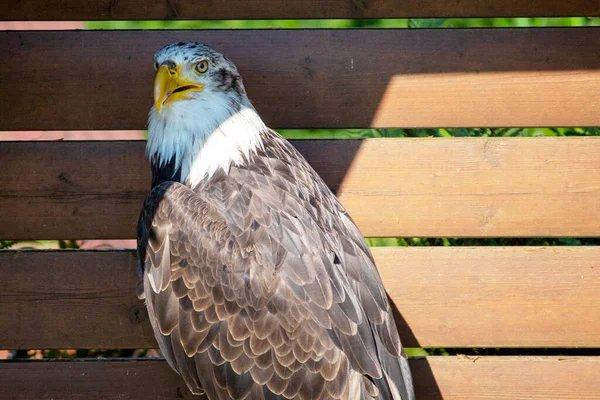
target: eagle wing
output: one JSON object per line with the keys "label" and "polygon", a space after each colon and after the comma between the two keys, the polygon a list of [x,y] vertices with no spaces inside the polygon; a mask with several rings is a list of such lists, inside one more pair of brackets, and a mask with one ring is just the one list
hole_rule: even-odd
{"label": "eagle wing", "polygon": [[192,189],[180,183],[166,182],[154,188],[146,200],[139,223],[139,253],[143,266],[144,292],[151,321],[161,349],[168,362],[184,379],[194,393],[206,391],[211,399],[267,399],[284,397],[290,399],[413,399],[410,375],[386,296],[371,255],[357,228],[322,181],[294,149],[277,140],[252,159],[252,168],[232,168],[227,177],[216,177],[204,187]]}

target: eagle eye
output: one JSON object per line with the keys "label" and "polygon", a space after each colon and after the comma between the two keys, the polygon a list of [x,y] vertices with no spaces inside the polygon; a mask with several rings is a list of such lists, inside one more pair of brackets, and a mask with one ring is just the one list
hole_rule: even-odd
{"label": "eagle eye", "polygon": [[159,67],[159,65],[158,61],[155,61],[154,66],[155,71],[158,71]]}
{"label": "eagle eye", "polygon": [[207,72],[209,65],[207,60],[203,60],[199,62],[198,62],[195,67],[195,71],[201,74],[203,74]]}

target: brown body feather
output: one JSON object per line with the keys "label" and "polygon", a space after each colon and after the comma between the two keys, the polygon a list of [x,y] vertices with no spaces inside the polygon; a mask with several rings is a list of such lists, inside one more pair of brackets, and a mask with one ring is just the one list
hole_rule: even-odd
{"label": "brown body feather", "polygon": [[410,376],[387,298],[370,252],[361,234],[344,209],[322,180],[295,149],[274,131],[262,133],[263,146],[254,150],[243,164],[219,172],[192,189],[189,185],[168,181],[156,186],[146,199],[140,220],[140,255],[143,268],[144,292],[150,316],[159,345],[169,363],[183,378],[194,393],[206,392],[210,399],[397,399],[412,400]]}

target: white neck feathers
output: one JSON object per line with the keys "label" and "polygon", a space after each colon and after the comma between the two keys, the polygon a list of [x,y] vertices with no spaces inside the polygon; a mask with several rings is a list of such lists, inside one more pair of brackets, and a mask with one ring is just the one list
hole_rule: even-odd
{"label": "white neck feathers", "polygon": [[209,178],[217,171],[222,168],[227,174],[231,165],[240,165],[256,148],[262,147],[261,132],[268,130],[252,106],[238,103],[231,97],[212,93],[203,93],[203,101],[179,101],[165,108],[159,114],[153,107],[150,113],[148,131],[147,155],[153,163],[165,166],[175,157],[175,170],[181,168],[181,182],[186,182],[193,188],[203,180]]}

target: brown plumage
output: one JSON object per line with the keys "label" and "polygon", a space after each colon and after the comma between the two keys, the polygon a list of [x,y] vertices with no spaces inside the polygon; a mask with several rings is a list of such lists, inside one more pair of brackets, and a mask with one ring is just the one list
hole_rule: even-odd
{"label": "brown plumage", "polygon": [[[170,157],[149,151],[153,169],[153,189],[145,201],[139,222],[138,245],[143,277],[143,289],[150,317],[160,348],[171,367],[179,373],[193,393],[206,393],[210,399],[413,399],[411,378],[385,292],[368,247],[358,229],[336,198],[302,156],[278,134],[266,128],[257,130],[257,142],[241,158],[197,177],[193,166],[186,169],[184,155]],[[251,109],[237,71],[229,61],[205,46],[184,43],[165,48],[156,55],[159,63],[181,60],[180,53],[192,60],[209,59],[212,65],[223,61],[226,71],[207,79],[215,79],[215,88],[241,100],[231,110]],[[204,89],[191,99],[187,98],[171,104],[199,101],[210,88],[203,83]],[[207,148],[211,142],[205,138],[198,148]],[[160,135],[173,134],[166,128]]]}

